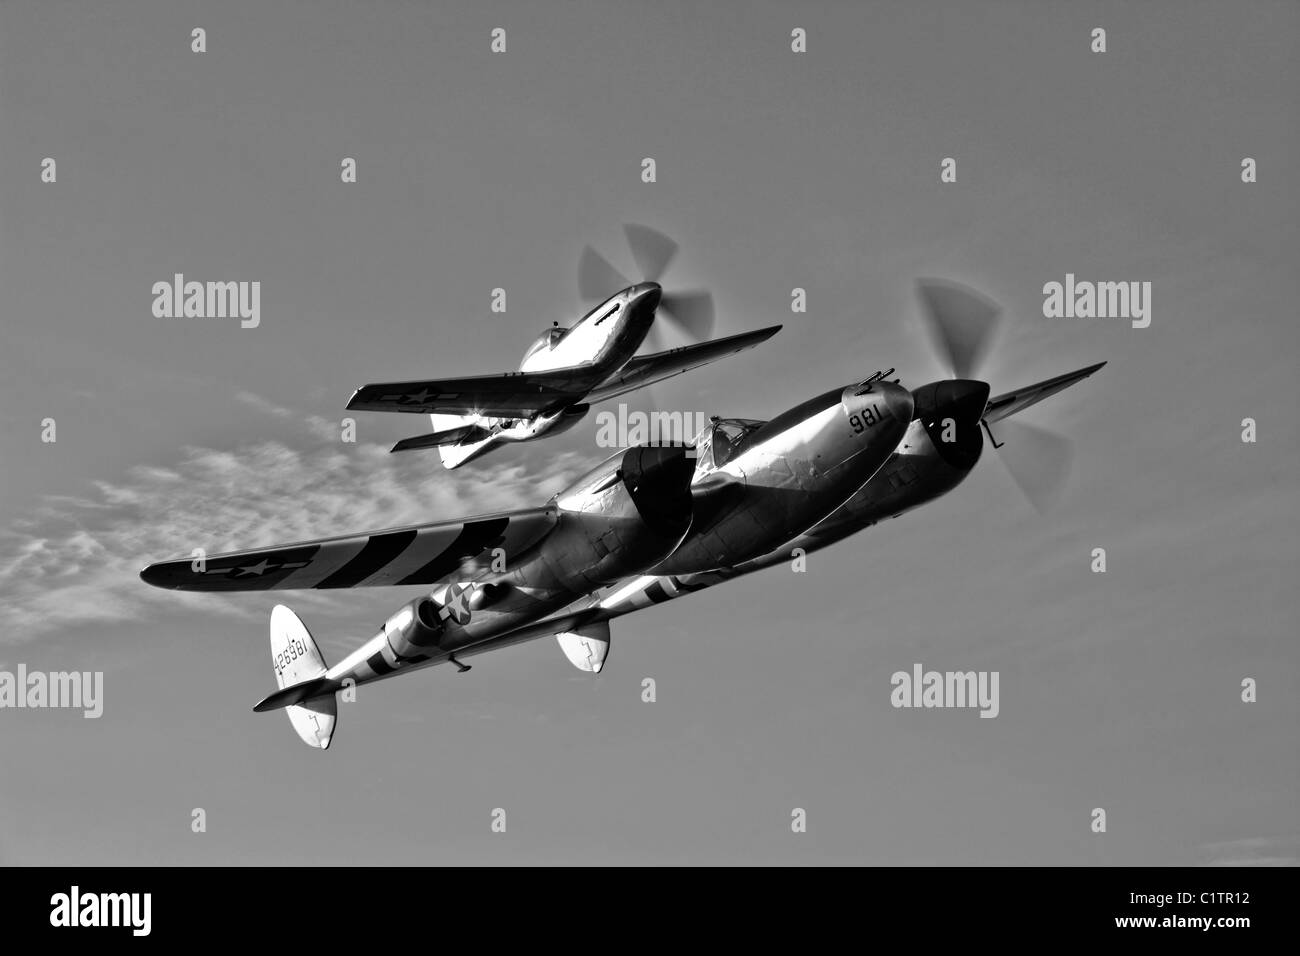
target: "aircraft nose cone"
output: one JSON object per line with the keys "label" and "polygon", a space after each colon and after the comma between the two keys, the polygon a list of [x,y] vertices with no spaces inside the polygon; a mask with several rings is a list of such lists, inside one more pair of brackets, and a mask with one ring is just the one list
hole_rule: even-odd
{"label": "aircraft nose cone", "polygon": [[959,379],[936,382],[920,387],[915,393],[917,415],[940,457],[952,467],[964,472],[973,468],[981,455],[983,440],[980,423],[983,417],[989,395],[989,384],[980,381]]}
{"label": "aircraft nose cone", "polygon": [[657,309],[662,297],[662,288],[657,282],[645,282],[632,286],[630,300],[638,306],[649,311]]}

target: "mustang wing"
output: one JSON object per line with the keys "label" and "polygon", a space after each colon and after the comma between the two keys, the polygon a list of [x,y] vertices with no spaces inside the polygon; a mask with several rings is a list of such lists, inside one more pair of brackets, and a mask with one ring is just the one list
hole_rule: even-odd
{"label": "mustang wing", "polygon": [[579,402],[601,379],[592,368],[576,367],[557,371],[508,373],[502,375],[393,383],[368,384],[356,390],[346,407],[352,410],[417,413],[436,413],[466,415],[478,413],[496,417],[528,417],[546,410]]}
{"label": "mustang wing", "polygon": [[776,334],[782,327],[778,325],[759,330],[633,358],[616,373],[589,393],[586,401],[593,402],[602,401],[648,385],[712,362],[722,357],[751,348]]}
{"label": "mustang wing", "polygon": [[1104,366],[1105,361],[1097,364],[1010,392],[995,397],[989,400],[983,416],[984,420],[991,424],[1008,417],[1086,378]]}
{"label": "mustang wing", "polygon": [[192,558],[150,564],[140,574],[145,582],[161,588],[197,591],[243,591],[276,589],[339,588],[431,584],[500,546],[513,557],[542,538],[557,522],[557,513],[551,508],[539,508],[317,540],[282,546],[245,550],[207,557],[196,572]]}

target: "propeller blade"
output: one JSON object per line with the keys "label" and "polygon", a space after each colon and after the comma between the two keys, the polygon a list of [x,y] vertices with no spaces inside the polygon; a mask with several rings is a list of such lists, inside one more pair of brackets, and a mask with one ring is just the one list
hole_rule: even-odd
{"label": "propeller blade", "polygon": [[918,293],[923,303],[934,347],[946,361],[954,379],[976,379],[978,367],[988,347],[997,325],[1000,308],[991,300],[964,286],[942,280],[918,279]]}
{"label": "propeller blade", "polygon": [[647,354],[654,354],[665,350],[662,336],[659,330],[659,323],[652,323],[643,341]]}
{"label": "propeller blade", "polygon": [[1004,420],[997,424],[995,433],[1000,444],[999,454],[1017,484],[1040,514],[1046,511],[1055,503],[1063,489],[1073,455],[1073,442],[1059,434],[1012,420]]}
{"label": "propeller blade", "polygon": [[664,294],[661,299],[657,314],[667,319],[683,333],[697,341],[701,341],[708,338],[712,331],[715,317],[713,299],[708,291],[699,290],[679,293]]}
{"label": "propeller blade", "polygon": [[624,224],[624,231],[635,261],[645,281],[658,282],[666,271],[678,251],[678,244],[670,238],[648,227],[635,224]]}
{"label": "propeller blade", "polygon": [[589,301],[601,301],[634,284],[591,247],[587,246],[583,251],[579,266],[579,291],[582,298]]}

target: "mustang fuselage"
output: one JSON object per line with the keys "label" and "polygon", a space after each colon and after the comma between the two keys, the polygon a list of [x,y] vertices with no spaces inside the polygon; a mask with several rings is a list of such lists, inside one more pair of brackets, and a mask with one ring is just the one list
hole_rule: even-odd
{"label": "mustang fuselage", "polygon": [[626,364],[638,350],[652,326],[662,292],[658,283],[641,283],[622,290],[599,304],[569,329],[555,327],[542,333],[526,351],[519,368],[522,372],[539,372],[587,366],[605,369],[610,375]]}
{"label": "mustang fuselage", "polygon": [[[635,355],[652,327],[662,291],[658,283],[640,283],[618,292],[595,307],[570,328],[556,326],[543,332],[527,349],[518,368],[521,373],[590,368],[596,381],[612,379]],[[458,446],[443,446],[439,453],[448,467],[464,464],[502,444],[527,442],[567,431],[579,423],[589,410],[586,402],[546,409],[524,417],[508,418],[486,414],[431,415],[436,430],[471,425],[480,429],[481,437]]]}

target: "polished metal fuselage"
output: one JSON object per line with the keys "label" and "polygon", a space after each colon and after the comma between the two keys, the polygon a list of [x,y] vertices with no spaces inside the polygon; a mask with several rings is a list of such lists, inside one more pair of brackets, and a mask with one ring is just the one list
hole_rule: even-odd
{"label": "polished metal fuselage", "polygon": [[651,572],[658,575],[689,574],[727,567],[760,557],[824,519],[875,473],[900,441],[912,417],[913,403],[908,390],[887,381],[833,390],[764,425],[752,435],[736,455],[714,468],[711,447],[702,450],[695,481],[696,515],[690,532],[680,546]]}
{"label": "polished metal fuselage", "polygon": [[649,332],[660,297],[660,289],[656,283],[641,283],[620,291],[598,305],[552,342],[552,330],[543,333],[527,351],[520,365],[520,371],[534,372],[594,366],[615,373],[633,357]]}
{"label": "polished metal fuselage", "polygon": [[[656,283],[641,283],[620,291],[595,307],[569,329],[548,329],[527,349],[519,367],[520,372],[541,372],[574,369],[593,369],[599,383],[614,378],[635,355],[652,327],[662,291]],[[477,441],[461,443],[470,453],[454,454],[453,466],[474,460],[498,445],[533,441],[569,430],[585,417],[589,406],[581,403],[544,410],[528,417],[505,418],[483,414],[432,415],[434,431],[472,423],[486,430],[489,435]]]}
{"label": "polished metal fuselage", "polygon": [[936,499],[958,486],[971,471],[979,456],[978,445],[973,455],[954,463],[952,456],[941,452],[934,424],[918,419],[910,422],[902,439],[879,470],[842,504],[819,522],[762,555],[736,564],[694,573],[662,573],[659,568],[608,589],[591,603],[618,615],[674,599],[777,564],[787,564],[837,542],[880,521],[899,516]]}

